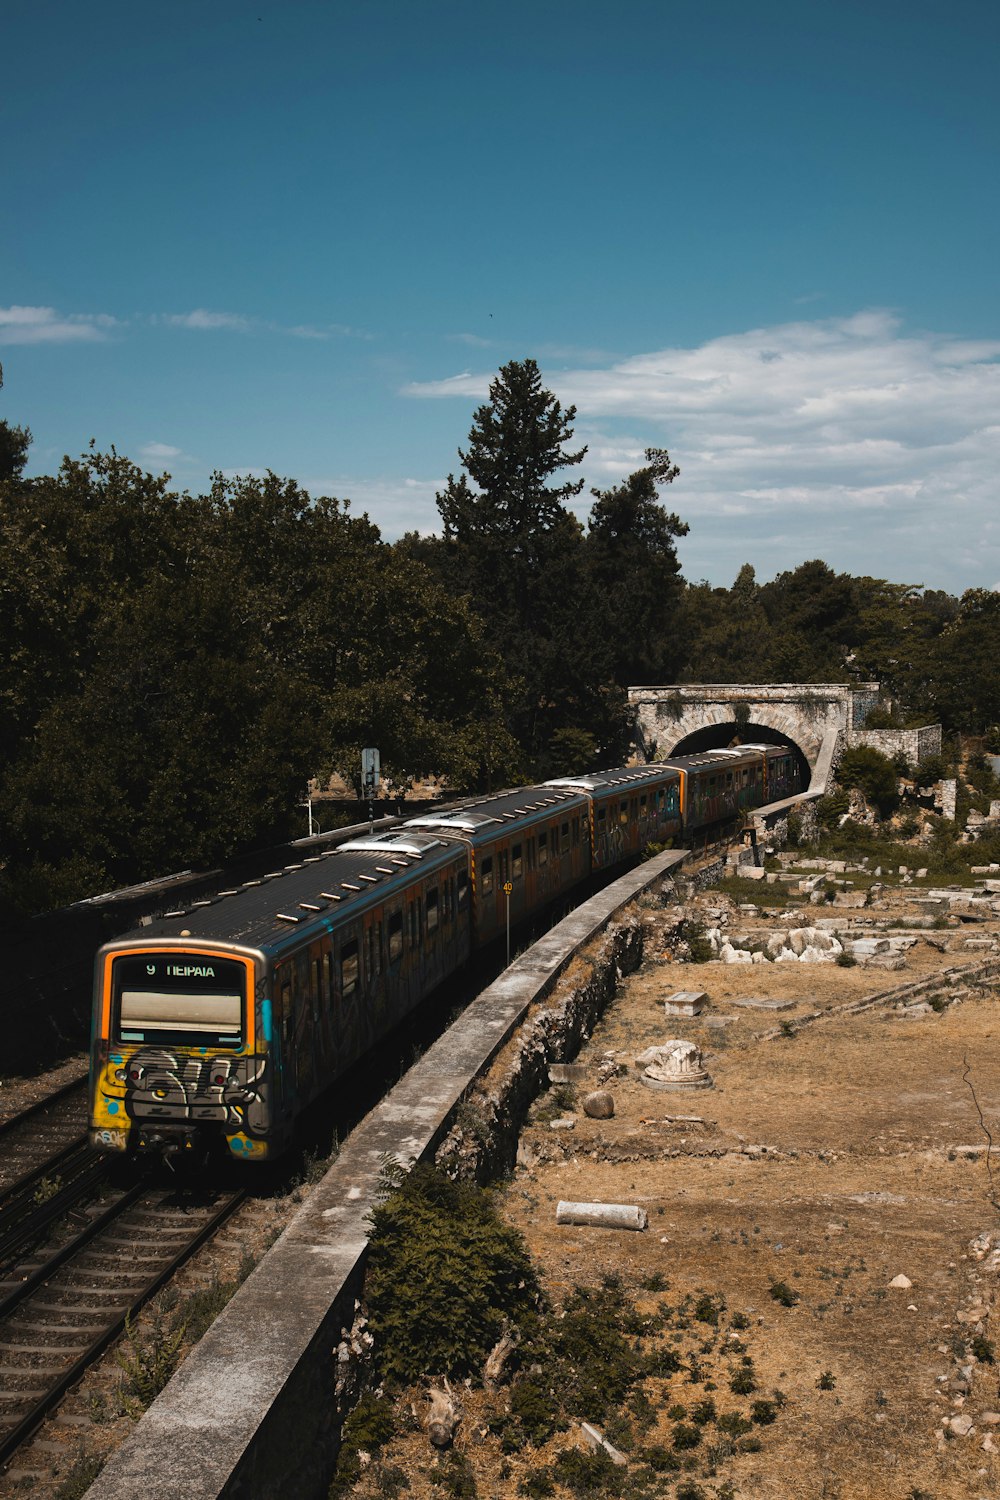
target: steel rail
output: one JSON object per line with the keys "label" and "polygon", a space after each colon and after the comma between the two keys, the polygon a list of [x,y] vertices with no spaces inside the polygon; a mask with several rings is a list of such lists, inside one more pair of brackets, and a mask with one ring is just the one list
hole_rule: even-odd
{"label": "steel rail", "polygon": [[[216,1210],[178,1251],[153,1274],[124,1310],[118,1310],[97,1336],[89,1341],[79,1355],[48,1384],[43,1394],[33,1400],[29,1409],[6,1433],[0,1434],[0,1463],[5,1463],[52,1409],[114,1340],[125,1330],[127,1322],[227,1220],[246,1198],[247,1194],[241,1189],[225,1197]],[[81,1238],[88,1243],[117,1220],[142,1197],[144,1189],[135,1189],[103,1216],[104,1223],[82,1232]],[[86,1247],[78,1241],[62,1263],[69,1264],[74,1255]],[[39,1280],[47,1281],[52,1277],[53,1267],[49,1265]],[[165,1195],[149,1194],[154,1201]],[[59,1332],[59,1325],[53,1325],[53,1332]]]}
{"label": "steel rail", "polygon": [[0,1120],[0,1137],[22,1125],[36,1115],[43,1112],[69,1095],[74,1091],[87,1083],[88,1073],[82,1073],[41,1100],[36,1101],[17,1113]]}

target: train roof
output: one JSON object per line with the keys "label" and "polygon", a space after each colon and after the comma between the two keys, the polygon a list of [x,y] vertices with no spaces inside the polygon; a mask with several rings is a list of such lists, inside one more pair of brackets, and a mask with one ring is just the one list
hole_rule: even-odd
{"label": "train roof", "polygon": [[758,743],[749,743],[731,748],[718,748],[687,756],[666,758],[665,764],[687,771],[713,767],[719,769],[732,766],[737,762],[751,759],[757,763],[761,754],[789,753],[790,746]]}
{"label": "train roof", "polygon": [[326,924],[346,913],[381,901],[412,883],[422,870],[438,868],[465,854],[459,841],[395,830],[368,838],[362,836],[336,848],[304,857],[302,861],[166,912],[114,941],[113,946],[139,939],[147,941],[184,938],[230,942],[258,950],[287,947],[296,932],[323,918]]}
{"label": "train roof", "polygon": [[572,776],[554,778],[543,784],[547,787],[561,787],[578,789],[590,792],[647,784],[664,778],[664,773],[675,769],[672,763],[668,761],[634,766],[619,767]]}
{"label": "train roof", "polygon": [[582,796],[571,789],[547,785],[535,785],[501,793],[438,814],[428,813],[407,821],[404,829],[438,830],[442,833],[475,838],[482,834],[494,835],[504,827],[533,821],[555,808],[586,805]]}

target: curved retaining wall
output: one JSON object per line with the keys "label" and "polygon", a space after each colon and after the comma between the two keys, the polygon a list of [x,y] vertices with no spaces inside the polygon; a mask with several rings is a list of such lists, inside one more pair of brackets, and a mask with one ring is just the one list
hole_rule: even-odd
{"label": "curved retaining wall", "polygon": [[94,1500],[248,1500],[271,1500],[280,1492],[308,1500],[324,1495],[334,1457],[339,1422],[336,1403],[338,1347],[353,1323],[367,1245],[367,1216],[378,1188],[382,1161],[387,1154],[404,1162],[432,1155],[448,1130],[456,1106],[522,1021],[529,1006],[546,994],[578,949],[609,927],[624,906],[685,860],[687,851],[670,851],[638,867],[576,909],[519,959],[467,1009],[344,1143],[341,1153],[270,1252],[243,1285],[87,1493]]}

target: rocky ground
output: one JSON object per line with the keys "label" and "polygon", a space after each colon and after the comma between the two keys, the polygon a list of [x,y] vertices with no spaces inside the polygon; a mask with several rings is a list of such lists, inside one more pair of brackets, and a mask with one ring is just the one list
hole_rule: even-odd
{"label": "rocky ground", "polygon": [[[864,962],[677,962],[684,940],[670,911],[654,916],[647,956],[581,1054],[575,1104],[563,1091],[555,1120],[543,1099],[521,1139],[518,1170],[505,1198],[510,1219],[522,1228],[554,1294],[613,1269],[638,1291],[665,1276],[671,1305],[708,1295],[749,1323],[759,1392],[781,1391],[778,1418],[760,1431],[761,1451],[703,1460],[693,1476],[706,1496],[729,1493],[758,1497],[964,1497],[995,1494],[1000,1480],[1000,1397],[990,1329],[1000,1249],[1000,1225],[984,1130],[1000,1121],[1000,1023],[993,986],[972,968],[995,950],[999,920],[989,893],[962,896],[929,917],[919,885],[883,888],[865,908],[816,918],[830,906],[742,910],[719,889],[699,895],[685,913],[721,947],[739,937],[750,948],[811,926],[851,954],[858,943]],[[631,1064],[636,1054],[671,1038],[696,1043],[713,1086],[682,1093],[646,1088]],[[555,1225],[559,1200],[632,1203],[647,1210],[649,1227],[642,1233]],[[742,1407],[727,1389],[726,1316],[705,1365],[730,1406]],[[689,1020],[663,1014],[670,994],[705,991],[709,1007]],[[579,1100],[599,1084],[615,1098],[613,1119],[588,1119]],[[930,979],[928,990],[865,1005],[872,997]],[[780,1011],[747,1005],[745,1000],[779,1002]]]}

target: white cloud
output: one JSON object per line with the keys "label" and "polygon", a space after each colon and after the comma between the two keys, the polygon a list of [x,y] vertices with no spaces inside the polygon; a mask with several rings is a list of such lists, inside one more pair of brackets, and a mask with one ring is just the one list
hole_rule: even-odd
{"label": "white cloud", "polygon": [[154,441],[140,446],[138,450],[139,456],[145,460],[151,461],[170,460],[186,457],[181,449],[174,446]]}
{"label": "white cloud", "polygon": [[205,331],[219,330],[248,331],[252,325],[252,320],[242,315],[215,311],[199,308],[187,313],[164,315],[163,321],[172,326]]}
{"label": "white cloud", "polygon": [[0,344],[29,344],[98,341],[106,338],[106,331],[117,325],[117,320],[107,314],[59,314],[53,307],[14,305],[0,309]]}
{"label": "white cloud", "polygon": [[[686,574],[726,582],[748,557],[762,576],[817,555],[839,568],[961,589],[996,578],[1000,557],[994,524],[1000,469],[1000,340],[905,332],[896,314],[875,308],[848,318],[796,322],[719,337],[699,346],[652,351],[592,369],[575,368],[542,376],[563,403],[578,406],[577,436],[591,445],[583,466],[589,481],[607,485],[639,465],[644,446],[667,446],[682,475],[663,499],[692,523],[692,535],[681,547]],[[418,398],[483,400],[494,373],[463,372],[446,380],[409,385],[404,394]]]}

